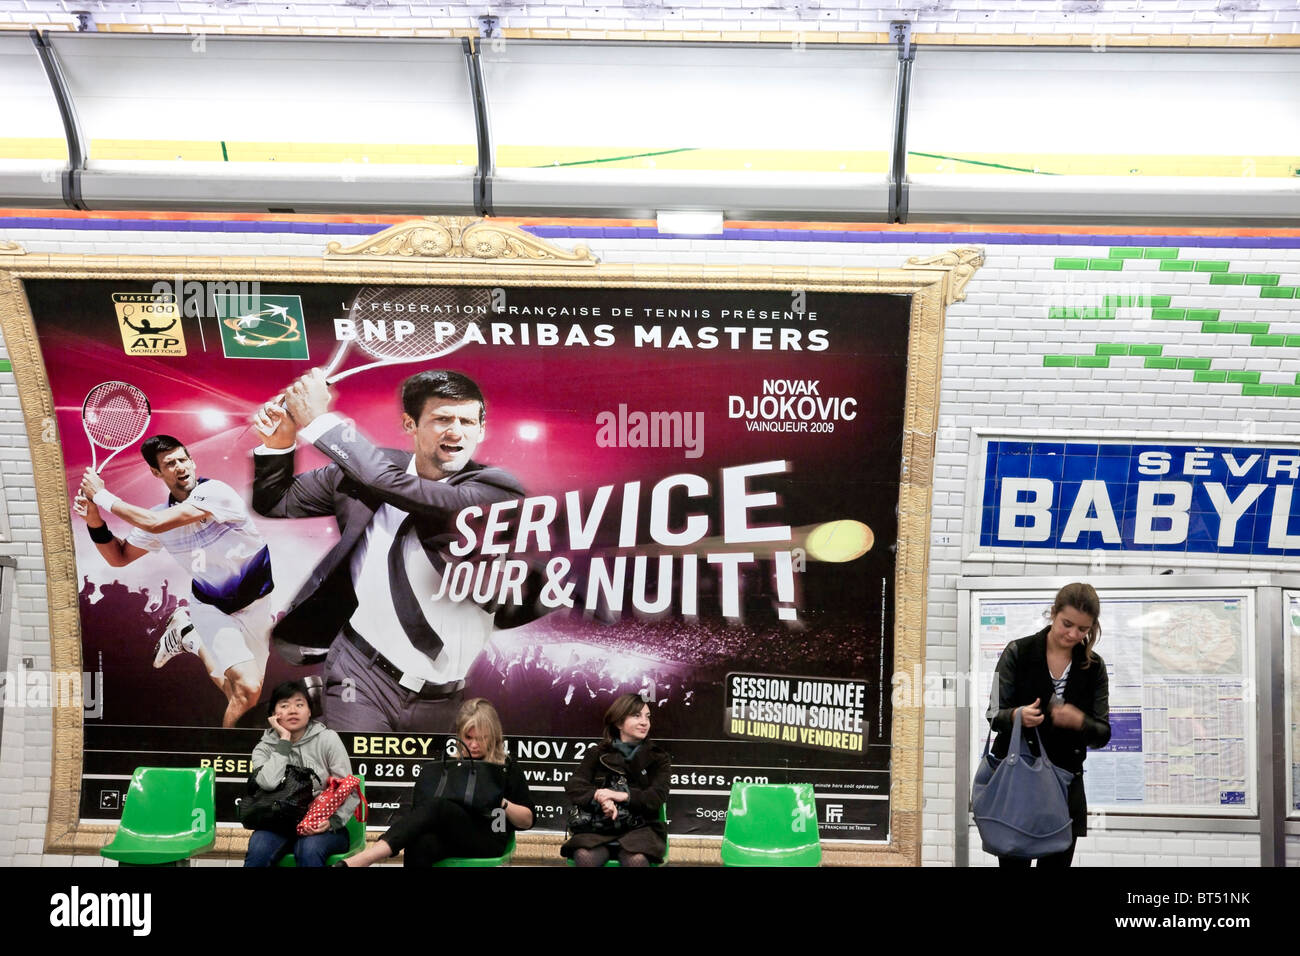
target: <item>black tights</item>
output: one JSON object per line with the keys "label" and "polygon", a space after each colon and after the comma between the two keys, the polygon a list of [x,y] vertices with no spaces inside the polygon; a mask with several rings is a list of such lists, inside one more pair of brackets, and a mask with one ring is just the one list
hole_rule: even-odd
{"label": "black tights", "polygon": [[499,856],[504,852],[507,841],[506,832],[493,832],[490,819],[472,816],[462,805],[438,797],[413,809],[386,832],[382,838],[395,854],[405,848],[404,865],[408,867],[427,867],[447,857],[469,857],[482,858]]}
{"label": "black tights", "polygon": [[[1075,836],[1066,850],[1060,853],[1037,858],[1037,868],[1070,868],[1077,841]],[[1030,868],[1031,860],[1026,858],[999,857],[999,867],[1025,869]]]}
{"label": "black tights", "polygon": [[[603,846],[598,847],[578,849],[574,852],[573,860],[577,867],[600,867],[605,865],[611,857],[610,848]],[[628,852],[619,847],[618,861],[622,867],[646,867],[650,866],[648,857],[644,854]]]}

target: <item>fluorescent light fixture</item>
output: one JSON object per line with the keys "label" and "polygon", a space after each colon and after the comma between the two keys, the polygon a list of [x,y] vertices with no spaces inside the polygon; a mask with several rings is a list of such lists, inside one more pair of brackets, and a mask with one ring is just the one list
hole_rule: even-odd
{"label": "fluorescent light fixture", "polygon": [[657,211],[657,229],[660,234],[696,235],[721,235],[723,231],[723,212],[719,211]]}

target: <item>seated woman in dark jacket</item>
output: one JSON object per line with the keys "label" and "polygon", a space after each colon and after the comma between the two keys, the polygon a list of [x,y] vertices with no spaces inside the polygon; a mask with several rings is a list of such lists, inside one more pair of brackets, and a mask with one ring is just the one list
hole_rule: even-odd
{"label": "seated woman in dark jacket", "polygon": [[667,827],[659,818],[669,794],[672,761],[667,753],[648,740],[650,728],[650,708],[639,695],[625,694],[615,700],[604,715],[604,739],[599,746],[589,749],[566,785],[566,796],[580,814],[592,820],[571,828],[572,835],[560,850],[578,866],[603,866],[614,853],[622,866],[648,866],[663,862],[667,846]]}
{"label": "seated woman in dark jacket", "polygon": [[436,795],[437,763],[425,764],[414,790],[412,808],[371,847],[337,865],[363,867],[405,851],[404,866],[425,867],[448,857],[490,858],[504,854],[512,831],[531,828],[534,821],[534,805],[528,785],[516,762],[506,757],[502,727],[495,708],[484,698],[466,700],[457,715],[456,726],[460,755],[498,767],[502,792],[500,805],[485,813],[465,806],[451,798]]}

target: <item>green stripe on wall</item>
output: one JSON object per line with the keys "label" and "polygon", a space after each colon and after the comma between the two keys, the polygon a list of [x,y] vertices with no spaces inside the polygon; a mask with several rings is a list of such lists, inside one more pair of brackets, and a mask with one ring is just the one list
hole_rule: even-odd
{"label": "green stripe on wall", "polygon": [[1116,315],[1115,309],[1107,307],[1100,308],[1086,307],[1049,307],[1049,319],[1114,319]]}

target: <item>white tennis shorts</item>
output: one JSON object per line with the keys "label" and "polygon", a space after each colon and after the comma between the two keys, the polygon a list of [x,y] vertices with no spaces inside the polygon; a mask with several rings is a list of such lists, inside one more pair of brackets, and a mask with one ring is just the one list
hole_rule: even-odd
{"label": "white tennis shorts", "polygon": [[199,638],[208,650],[212,660],[210,672],[213,679],[222,680],[230,667],[251,661],[255,663],[259,674],[264,674],[269,653],[270,633],[274,620],[271,605],[272,594],[268,594],[233,614],[227,614],[214,607],[191,598],[189,608],[192,621]]}

